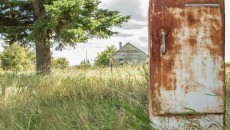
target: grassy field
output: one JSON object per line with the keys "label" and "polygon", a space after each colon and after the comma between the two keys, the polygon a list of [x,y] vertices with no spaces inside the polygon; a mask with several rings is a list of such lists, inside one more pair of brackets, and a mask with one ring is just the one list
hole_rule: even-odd
{"label": "grassy field", "polygon": [[[97,130],[101,129],[110,130],[123,130],[132,129],[145,130],[150,129],[148,115],[148,85],[146,69],[140,66],[141,67],[127,67],[114,69],[112,74],[109,68],[92,69],[88,70],[81,69],[75,70],[55,71],[51,76],[37,76],[32,73],[18,73],[20,74],[5,73],[0,76],[1,83],[0,108],[0,130],[10,130],[27,129],[34,130],[38,129],[45,130],[49,129],[72,130],[80,129],[87,130]],[[227,104],[226,125],[226,129],[229,130],[230,114],[230,96],[229,92],[230,82],[230,68],[227,68],[226,80],[227,82]]]}

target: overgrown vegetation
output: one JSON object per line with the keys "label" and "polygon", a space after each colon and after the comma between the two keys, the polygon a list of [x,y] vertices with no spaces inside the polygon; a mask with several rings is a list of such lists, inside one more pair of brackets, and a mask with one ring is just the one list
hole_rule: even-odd
{"label": "overgrown vegetation", "polygon": [[34,69],[35,63],[35,54],[27,48],[25,48],[20,45],[16,43],[14,43],[12,44],[4,47],[4,51],[2,52],[0,57],[1,61],[1,68],[4,70],[21,71],[26,70],[30,70]]}
{"label": "overgrown vegetation", "polygon": [[142,129],[146,130],[150,127],[148,123],[148,101],[147,97],[148,89],[147,90],[148,84],[144,77],[144,73],[142,67],[133,68],[128,67],[124,68],[115,68],[112,74],[109,68],[103,68],[91,70],[70,70],[55,72],[49,76],[36,76],[35,74],[27,73],[20,73],[16,75],[9,73],[0,76],[2,93],[0,101],[0,119],[5,119],[0,121],[0,129],[6,130],[11,129],[32,129],[30,130],[39,129],[69,129],[67,130],[86,129]]}
{"label": "overgrown vegetation", "polygon": [[98,54],[95,61],[95,65],[98,66],[105,66],[103,67],[108,66],[109,66],[110,62],[110,56],[115,53],[117,49],[116,48],[114,45],[110,45],[112,46],[107,46],[105,50]]}
{"label": "overgrown vegetation", "polygon": [[[1,84],[0,82],[2,94],[0,97],[0,119],[0,129],[4,130],[13,129],[45,129],[92,130],[106,129],[117,130],[129,129],[146,130],[150,129],[148,114],[148,91],[147,70],[142,67],[124,67],[122,68],[115,68],[112,73],[109,68],[99,68],[71,70],[66,70],[55,72],[51,75],[47,76],[38,76],[32,73],[18,73],[17,75],[9,73],[6,73],[0,76]],[[230,123],[230,87],[230,68],[227,68],[226,77],[227,92],[226,119],[226,130],[230,129],[229,121]]]}
{"label": "overgrown vegetation", "polygon": [[52,59],[52,68],[59,69],[67,69],[69,66],[69,62],[65,57],[61,57],[63,58]]}

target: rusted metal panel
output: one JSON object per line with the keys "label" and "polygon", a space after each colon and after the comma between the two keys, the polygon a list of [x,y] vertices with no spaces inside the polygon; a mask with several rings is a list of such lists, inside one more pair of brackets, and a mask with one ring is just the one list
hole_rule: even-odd
{"label": "rusted metal panel", "polygon": [[176,115],[171,118],[175,118],[179,115],[183,114],[188,115],[200,113],[207,114],[207,116],[197,117],[198,121],[204,118],[214,114],[219,114],[216,116],[214,115],[219,122],[223,124],[223,118],[220,120],[224,113],[225,103],[225,78],[224,55],[225,42],[224,39],[225,26],[224,19],[224,0],[178,0],[174,1],[170,0],[150,0],[149,11],[149,56],[150,78],[149,96],[150,102],[150,115],[152,120],[159,118],[159,119],[166,115]]}

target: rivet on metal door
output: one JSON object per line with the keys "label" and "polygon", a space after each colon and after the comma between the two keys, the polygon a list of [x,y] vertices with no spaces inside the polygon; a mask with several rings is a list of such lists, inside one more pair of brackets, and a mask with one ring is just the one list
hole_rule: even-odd
{"label": "rivet on metal door", "polygon": [[159,129],[168,129],[187,130],[199,128],[202,129],[219,130],[223,129],[225,108],[225,67],[224,63],[225,43],[224,0],[178,0],[174,1],[170,0],[150,0],[149,9],[149,56],[150,78],[149,96],[150,104],[150,117],[154,128]]}

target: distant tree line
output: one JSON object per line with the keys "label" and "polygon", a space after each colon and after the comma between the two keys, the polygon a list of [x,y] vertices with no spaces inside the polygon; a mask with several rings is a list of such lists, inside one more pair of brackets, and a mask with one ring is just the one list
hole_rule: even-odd
{"label": "distant tree line", "polygon": [[[14,71],[18,72],[22,71],[35,70],[36,66],[36,57],[35,52],[28,48],[24,47],[21,45],[17,43],[13,43],[10,45],[6,45],[4,46],[4,50],[0,55],[0,64],[1,70],[8,71]],[[105,50],[98,54],[95,60],[95,66],[102,66],[104,67],[109,66],[110,62],[110,56],[117,50],[115,46],[111,45],[113,46],[107,46]],[[65,69],[69,68],[69,62],[66,58],[62,57],[60,58],[52,58],[51,62],[52,68],[57,69]],[[87,59],[88,60],[84,59],[86,60],[81,61],[80,65],[76,65],[72,67],[75,68],[82,68],[80,69],[88,68],[92,67],[92,63]]]}
{"label": "distant tree line", "polygon": [[[28,48],[24,47],[17,43],[13,43],[10,45],[3,46],[4,50],[0,55],[0,64],[1,70],[8,71],[14,71],[18,72],[20,71],[35,70],[36,62],[36,57],[35,53]],[[58,58],[56,59],[52,58],[52,68],[59,69],[65,69],[69,67],[69,63],[67,59],[65,58]]]}

